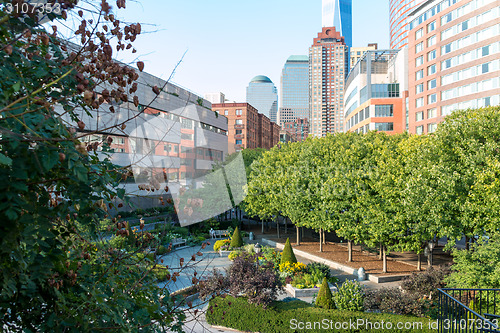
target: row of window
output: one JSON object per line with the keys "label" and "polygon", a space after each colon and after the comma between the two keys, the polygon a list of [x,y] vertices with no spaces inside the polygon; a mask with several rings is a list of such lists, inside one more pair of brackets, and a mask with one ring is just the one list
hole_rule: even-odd
{"label": "row of window", "polygon": [[489,90],[496,89],[500,87],[500,78],[496,77],[496,78],[489,79],[477,82],[474,82],[470,84],[450,89],[442,92],[441,94],[441,98],[443,101],[459,97]]}
{"label": "row of window", "polygon": [[480,31],[464,37],[442,46],[441,49],[441,56],[457,50],[462,49],[468,46],[481,41],[498,36],[500,33],[500,24],[496,24],[498,25],[491,26]]}
{"label": "row of window", "polygon": [[444,70],[453,67],[475,60],[479,59],[486,56],[500,52],[500,42],[494,42],[494,43],[487,45],[453,57],[445,60],[441,62],[441,70]]}
{"label": "row of window", "polygon": [[467,101],[465,101],[444,106],[441,109],[442,115],[445,116],[451,114],[455,110],[486,107],[492,105],[500,105],[500,95],[497,94],[492,96],[478,99],[474,99]]}
{"label": "row of window", "polygon": [[[430,90],[436,88],[437,84],[437,80],[436,79],[432,79],[432,80],[427,81],[427,90]],[[424,90],[424,83],[419,83],[421,84],[416,85],[416,94],[422,93]]]}
{"label": "row of window", "polygon": [[[431,133],[435,132],[437,128],[437,124],[435,123],[430,123],[432,124],[427,124],[427,133]],[[423,134],[424,132],[424,125],[421,125],[416,127],[416,134]]]}
{"label": "row of window", "polygon": [[498,71],[500,66],[500,60],[496,60],[491,62],[490,62],[471,67],[467,68],[463,70],[448,74],[449,75],[442,76],[441,81],[441,85],[445,85],[453,83],[475,77],[478,75],[485,74],[491,72]]}
{"label": "row of window", "polygon": [[[427,119],[432,119],[437,117],[437,110],[436,108],[432,108],[427,110]],[[415,121],[418,122],[424,120],[424,111],[420,111],[415,114]]]}
{"label": "row of window", "polygon": [[500,7],[487,11],[460,23],[449,28],[441,32],[441,41],[442,41],[471,28],[495,19],[499,17]]}

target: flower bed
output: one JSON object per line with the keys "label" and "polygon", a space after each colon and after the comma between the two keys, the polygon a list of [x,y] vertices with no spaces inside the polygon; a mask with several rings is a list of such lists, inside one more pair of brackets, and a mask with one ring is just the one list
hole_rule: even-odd
{"label": "flower bed", "polygon": [[[318,292],[321,285],[319,284],[315,286],[312,288],[306,288],[295,287],[291,284],[287,284],[285,288],[286,291],[293,297],[311,297],[315,296]],[[332,292],[336,292],[337,288],[329,283],[330,288]]]}

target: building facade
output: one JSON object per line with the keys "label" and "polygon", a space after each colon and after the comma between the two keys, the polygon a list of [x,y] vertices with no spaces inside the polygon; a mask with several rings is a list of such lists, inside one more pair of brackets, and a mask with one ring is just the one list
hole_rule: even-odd
{"label": "building facade", "polygon": [[366,133],[373,130],[386,132],[390,134],[395,133],[403,133],[406,129],[406,103],[408,91],[407,68],[407,48],[400,50],[387,50],[367,51],[350,73],[346,81],[345,124],[345,130],[351,132]]}
{"label": "building facade", "polygon": [[309,61],[310,112],[309,118],[311,135],[318,137],[324,136],[328,133],[342,132],[344,129],[343,114],[344,100],[344,86],[345,78],[348,72],[349,59],[348,52],[348,48],[344,41],[344,37],[333,27],[324,27],[314,40],[312,45],[309,50]]}
{"label": "building facade", "polygon": [[286,122],[294,121],[297,118],[309,118],[309,56],[290,56],[287,60],[283,68],[281,78],[281,83],[280,106],[277,117],[277,123],[281,126]]}
{"label": "building facade", "polygon": [[440,1],[430,1],[412,13],[410,23],[409,46],[409,132],[419,134],[435,132],[438,123],[455,110],[470,108],[476,108],[500,104],[500,0],[442,0]]}
{"label": "building facade", "polygon": [[221,92],[217,92],[213,93],[207,93],[204,95],[204,99],[208,101],[212,104],[225,103],[225,94],[224,94]]}
{"label": "building facade", "polygon": [[366,51],[375,50],[379,49],[378,48],[378,44],[376,43],[371,43],[367,45],[369,46],[363,47],[351,47],[350,50],[350,63],[349,70],[352,70],[356,64],[362,57]]}
{"label": "building facade", "polygon": [[322,27],[335,27],[338,32],[344,37],[346,45],[352,48],[352,0],[322,0]]}
{"label": "building facade", "polygon": [[298,118],[292,122],[288,122],[284,123],[283,128],[283,130],[287,131],[292,137],[294,142],[304,141],[309,135],[309,122],[307,118]]}
{"label": "building facade", "polygon": [[212,104],[212,107],[215,112],[228,118],[228,152],[229,154],[249,148],[260,148],[269,149],[279,142],[279,133],[280,127],[276,124],[270,121],[267,117],[262,114],[258,113],[257,109],[248,103],[223,103],[219,104]]}
{"label": "building facade", "polygon": [[260,75],[253,78],[249,84],[246,90],[246,102],[250,104],[256,108],[258,112],[268,117],[271,121],[276,122],[277,113],[278,109],[278,94],[277,89],[274,84],[267,76]]}
{"label": "building facade", "polygon": [[410,13],[427,0],[390,0],[390,47],[393,49],[400,49],[404,47],[408,44],[408,35],[409,21],[408,17]]}

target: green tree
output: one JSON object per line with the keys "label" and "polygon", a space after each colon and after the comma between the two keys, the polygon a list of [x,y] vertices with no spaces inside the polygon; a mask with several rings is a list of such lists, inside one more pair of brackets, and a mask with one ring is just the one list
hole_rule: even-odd
{"label": "green tree", "polygon": [[234,249],[235,248],[239,248],[243,246],[243,240],[242,238],[238,227],[236,227],[234,231],[233,235],[231,239],[230,247]]}
{"label": "green tree", "polygon": [[281,255],[281,264],[288,263],[286,262],[293,263],[297,263],[297,260],[293,251],[293,249],[291,246],[289,239],[287,238],[283,251]]}
{"label": "green tree", "polygon": [[316,306],[321,308],[328,309],[334,309],[335,307],[335,303],[334,303],[332,294],[327,280],[326,278],[327,277],[323,278],[322,284],[318,293],[315,303]]}

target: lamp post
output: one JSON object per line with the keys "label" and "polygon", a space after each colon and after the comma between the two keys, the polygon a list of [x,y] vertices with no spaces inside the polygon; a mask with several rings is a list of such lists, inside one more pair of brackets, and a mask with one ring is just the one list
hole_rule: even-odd
{"label": "lamp post", "polygon": [[254,249],[256,254],[260,254],[261,250],[261,245],[258,243],[256,243],[254,247]]}
{"label": "lamp post", "polygon": [[433,240],[430,240],[427,245],[427,246],[424,251],[424,253],[427,257],[428,265],[428,267],[432,267],[433,263],[433,257],[432,259],[433,250],[436,244],[435,244]]}

